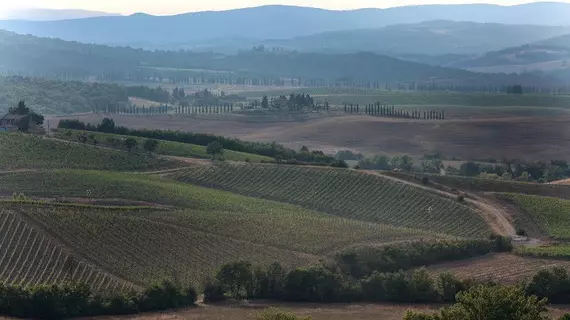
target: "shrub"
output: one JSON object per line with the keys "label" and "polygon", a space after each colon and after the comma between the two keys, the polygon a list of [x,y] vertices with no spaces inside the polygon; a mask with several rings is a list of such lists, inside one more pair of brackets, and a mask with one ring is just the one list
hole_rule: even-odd
{"label": "shrub", "polygon": [[273,308],[265,311],[255,319],[260,320],[310,320],[313,318],[309,317],[298,317],[291,313],[286,313]]}
{"label": "shrub", "polygon": [[226,300],[226,297],[223,288],[219,282],[214,280],[209,279],[204,283],[203,287],[204,297],[204,302],[209,303],[219,302],[222,301]]}

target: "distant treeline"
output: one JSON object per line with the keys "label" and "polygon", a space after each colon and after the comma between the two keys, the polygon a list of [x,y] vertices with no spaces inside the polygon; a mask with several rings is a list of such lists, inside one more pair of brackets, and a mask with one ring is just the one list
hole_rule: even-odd
{"label": "distant treeline", "polygon": [[[444,111],[426,110],[421,111],[419,110],[412,110],[398,109],[393,105],[384,105],[379,102],[365,105],[362,108],[365,114],[373,116],[380,116],[402,118],[413,119],[436,120],[445,120],[445,115]],[[360,104],[344,103],[344,112],[350,114],[359,114],[361,110]]]}
{"label": "distant treeline", "polygon": [[426,154],[421,158],[419,164],[415,163],[413,158],[408,155],[403,155],[391,157],[384,155],[378,155],[371,157],[364,157],[364,155],[347,150],[340,150],[335,156],[336,159],[347,161],[347,160],[358,161],[358,168],[372,170],[399,170],[407,172],[420,172],[451,175],[482,178],[496,180],[502,180],[528,182],[537,182],[542,183],[570,178],[570,164],[565,160],[537,161],[533,162],[521,160],[511,160],[483,159],[479,162],[475,161],[465,161],[457,168],[449,165],[445,168],[443,160],[450,160],[441,153],[437,152]]}
{"label": "distant treeline", "polygon": [[516,160],[504,160],[497,163],[480,163],[471,161],[462,163],[459,169],[450,168],[446,170],[446,174],[466,176],[469,177],[478,177],[487,179],[502,180],[513,180],[525,182],[533,181],[534,182],[547,182],[565,179],[570,177],[570,166],[566,160],[552,160],[548,162],[543,161],[531,162]]}
{"label": "distant treeline", "polygon": [[58,128],[80,130],[95,131],[140,137],[152,139],[172,141],[206,146],[213,142],[217,142],[221,144],[224,149],[267,156],[275,159],[279,162],[284,161],[291,164],[315,164],[345,167],[344,161],[340,161],[331,156],[326,155],[321,151],[311,151],[305,148],[298,152],[276,143],[256,142],[243,141],[238,139],[199,133],[194,133],[178,131],[152,130],[138,130],[114,125],[114,121],[110,119],[104,119],[101,125],[96,126],[76,120],[63,120],[59,122]]}

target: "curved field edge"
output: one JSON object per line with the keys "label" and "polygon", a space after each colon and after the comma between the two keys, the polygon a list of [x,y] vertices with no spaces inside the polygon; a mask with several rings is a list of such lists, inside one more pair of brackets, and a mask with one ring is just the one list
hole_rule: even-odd
{"label": "curved field edge", "polygon": [[[94,138],[98,145],[102,145],[115,148],[122,147],[122,142],[124,139],[131,138],[136,140],[139,149],[142,149],[144,142],[149,139],[134,136],[95,132],[69,129],[58,129],[54,132],[56,138],[69,141],[76,141],[80,135],[85,135],[88,139],[87,143],[92,143]],[[198,158],[211,159],[212,157],[207,151],[207,146],[162,140],[157,140],[159,143],[155,152],[156,154],[179,157],[194,157]],[[274,162],[273,158],[260,155],[246,153],[225,149],[223,152],[224,159],[229,161]]]}
{"label": "curved field edge", "polygon": [[301,167],[278,165],[250,164],[218,164],[211,166],[179,170],[166,176],[175,180],[229,191],[245,195],[285,202],[346,218],[424,230],[444,234],[461,237],[487,237],[490,233],[490,229],[481,217],[468,207],[453,200],[445,198],[405,183],[398,182],[379,176],[367,174],[352,170],[312,167]]}
{"label": "curved field edge", "polygon": [[524,215],[522,218],[528,221],[522,221],[537,227],[544,234],[553,239],[566,241],[570,240],[570,217],[567,212],[570,212],[570,200],[561,199],[552,197],[539,196],[509,193],[504,194],[496,194],[498,198],[509,202],[516,206]]}
{"label": "curved field edge", "polygon": [[68,247],[32,223],[23,215],[15,211],[0,207],[0,258],[0,283],[8,285],[18,285],[25,286],[29,285],[52,284],[71,281],[85,283],[97,291],[112,292],[132,290],[138,287],[131,283],[106,272],[77,255]]}
{"label": "curved field edge", "polygon": [[92,169],[126,171],[139,170],[152,170],[172,168],[178,165],[176,161],[167,160],[144,153],[129,152],[100,148],[93,146],[55,140],[44,137],[18,133],[0,133],[0,170],[35,169],[55,169],[59,168],[80,169]]}

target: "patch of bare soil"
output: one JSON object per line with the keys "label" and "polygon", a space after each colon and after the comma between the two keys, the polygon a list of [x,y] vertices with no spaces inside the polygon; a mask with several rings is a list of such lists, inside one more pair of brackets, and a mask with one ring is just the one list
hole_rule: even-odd
{"label": "patch of bare soil", "polygon": [[108,319],[173,320],[191,319],[196,320],[206,319],[211,320],[255,320],[257,316],[269,308],[276,308],[283,311],[293,313],[299,316],[309,316],[316,320],[344,320],[348,319],[363,320],[401,320],[407,310],[413,310],[429,312],[441,306],[417,305],[362,304],[299,304],[277,303],[262,302],[240,303],[227,303],[219,305],[201,305],[197,308],[193,308],[176,311],[171,311],[160,313],[155,313],[143,314],[135,316],[101,317],[96,319]]}

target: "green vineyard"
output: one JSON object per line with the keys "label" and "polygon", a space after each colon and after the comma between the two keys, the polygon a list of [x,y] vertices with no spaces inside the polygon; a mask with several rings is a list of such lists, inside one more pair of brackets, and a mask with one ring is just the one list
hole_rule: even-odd
{"label": "green vineyard", "polygon": [[561,199],[549,197],[534,196],[515,194],[507,194],[500,197],[510,201],[517,205],[544,233],[553,238],[561,240],[570,240],[570,217],[568,213],[570,212],[570,200]]}
{"label": "green vineyard", "polygon": [[130,153],[114,150],[98,148],[94,146],[77,144],[17,133],[1,133],[0,138],[0,170],[29,169],[75,168],[113,170],[141,170],[167,168],[175,166],[174,162],[166,160],[143,153]]}
{"label": "green vineyard", "polygon": [[242,194],[295,204],[318,211],[325,212],[346,218],[418,229],[464,237],[482,237],[488,235],[490,231],[480,216],[464,205],[407,184],[396,182],[385,178],[356,171],[325,168],[299,167],[276,165],[244,164],[223,164],[178,171],[170,176],[176,180],[230,191]]}
{"label": "green vineyard", "polygon": [[197,284],[223,263],[235,260],[245,260],[265,264],[277,261],[287,266],[303,266],[312,264],[337,252],[353,247],[407,241],[447,237],[430,231],[398,227],[366,221],[353,220],[306,209],[300,206],[240,195],[151,176],[112,172],[58,170],[1,174],[0,194],[11,192],[23,193],[27,197],[61,201],[82,199],[88,203],[103,199],[124,200],[141,200],[146,207],[105,207],[86,204],[27,203],[19,205],[4,203],[5,208],[18,213],[49,234],[57,235],[59,241],[80,257],[90,257],[89,262],[119,278],[140,286],[165,278],[175,277],[182,282]]}
{"label": "green vineyard", "polygon": [[88,262],[76,258],[70,254],[70,250],[53,239],[48,235],[30,224],[17,213],[6,209],[4,203],[0,209],[0,246],[3,250],[0,259],[0,283],[25,286],[30,285],[59,283],[65,281],[83,282],[89,284],[97,291],[123,291],[135,288],[132,284],[107,274]]}

